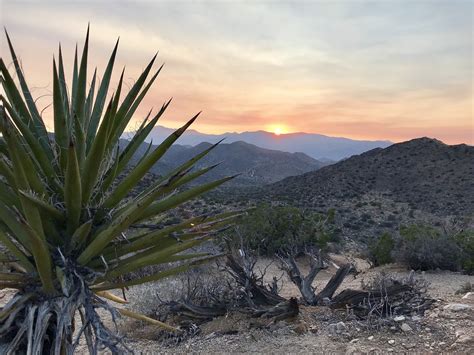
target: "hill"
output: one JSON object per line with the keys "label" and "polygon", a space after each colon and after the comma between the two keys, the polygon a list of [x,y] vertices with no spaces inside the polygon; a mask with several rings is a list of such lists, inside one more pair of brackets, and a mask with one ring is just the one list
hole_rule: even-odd
{"label": "hill", "polygon": [[290,177],[264,188],[258,195],[263,199],[284,201],[304,207],[323,211],[334,207],[340,217],[341,226],[351,233],[362,233],[368,235],[377,234],[386,229],[390,230],[409,219],[419,218],[455,216],[474,216],[474,147],[463,144],[450,146],[434,139],[420,138],[390,146],[384,149],[375,149],[323,168],[317,171],[304,174],[300,176]]}
{"label": "hill", "polygon": [[[220,144],[205,157],[195,165],[197,169],[220,163],[220,165],[201,178],[201,181],[208,181],[232,175],[240,174],[237,178],[227,184],[235,186],[258,185],[273,183],[287,177],[314,171],[329,164],[314,159],[303,153],[290,153],[260,148],[254,145],[243,142],[236,142],[228,144]],[[193,147],[174,144],[157,164],[151,169],[152,173],[161,175],[170,171],[211,146],[211,144],[205,142]],[[132,165],[145,153],[147,146],[142,145],[134,158]]]}
{"label": "hill", "polygon": [[[335,161],[379,147],[385,148],[393,143],[387,141],[376,141],[356,140],[340,137],[332,137],[319,134],[301,133],[296,133],[276,135],[274,133],[263,131],[247,132],[239,133],[231,132],[217,135],[209,134],[205,134],[191,129],[186,131],[178,141],[179,144],[195,146],[203,142],[214,142],[226,137],[226,143],[231,143],[241,141],[263,148],[293,153],[302,152],[315,159],[322,160],[327,159]],[[148,141],[160,142],[175,130],[160,126],[156,126],[149,135]]]}

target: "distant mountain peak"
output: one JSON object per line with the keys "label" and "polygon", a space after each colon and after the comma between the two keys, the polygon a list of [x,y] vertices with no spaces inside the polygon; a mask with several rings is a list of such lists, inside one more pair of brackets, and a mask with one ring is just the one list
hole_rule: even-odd
{"label": "distant mountain peak", "polygon": [[[301,152],[315,159],[324,159],[332,161],[340,160],[379,147],[384,148],[392,144],[392,142],[383,140],[377,141],[357,140],[340,137],[332,137],[320,134],[299,132],[276,135],[274,133],[261,130],[236,133],[229,132],[222,134],[205,134],[195,130],[188,130],[178,139],[178,144],[195,146],[203,142],[207,142],[214,143],[225,137],[225,143],[229,144],[240,141],[262,148],[292,153]],[[153,142],[159,143],[175,130],[157,125],[153,129],[148,138],[148,141],[153,140]]]}

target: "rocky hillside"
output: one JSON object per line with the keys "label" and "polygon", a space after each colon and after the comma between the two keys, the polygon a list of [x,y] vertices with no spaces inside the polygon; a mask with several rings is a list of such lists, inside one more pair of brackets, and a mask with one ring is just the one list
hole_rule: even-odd
{"label": "rocky hillside", "polygon": [[360,240],[377,236],[386,231],[395,232],[403,224],[424,221],[431,224],[436,224],[450,216],[461,216],[474,217],[474,147],[462,144],[451,146],[434,139],[421,138],[396,144],[384,149],[376,149],[309,173],[294,177],[290,177],[251,194],[261,199],[286,202],[303,207],[323,211],[334,208],[340,228],[345,236]]}
{"label": "rocky hillside", "polygon": [[434,139],[420,138],[390,146],[384,149],[375,149],[316,171],[295,177],[291,177],[270,186],[267,191],[274,196],[295,200],[304,205],[310,206],[329,200],[344,200],[362,196],[368,193],[376,193],[395,202],[406,203],[415,208],[445,215],[474,214],[474,147],[462,144],[450,146]]}
{"label": "rocky hillside", "polygon": [[[265,149],[243,142],[236,142],[228,144],[222,143],[196,164],[196,169],[220,163],[215,169],[204,176],[201,181],[208,181],[226,176],[240,174],[237,178],[227,184],[235,186],[258,185],[273,183],[282,179],[316,170],[329,164],[314,159],[303,153],[290,153]],[[158,163],[152,168],[151,172],[159,175],[170,171],[212,145],[208,143],[201,143],[194,147],[178,145],[173,145]],[[145,152],[147,146],[143,145],[137,153],[133,162],[135,164]]]}

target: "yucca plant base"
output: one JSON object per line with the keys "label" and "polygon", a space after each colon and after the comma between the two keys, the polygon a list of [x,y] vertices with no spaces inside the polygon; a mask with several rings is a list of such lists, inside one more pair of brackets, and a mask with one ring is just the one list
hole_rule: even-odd
{"label": "yucca plant base", "polygon": [[[193,170],[194,164],[214,148],[217,144],[189,160],[173,171],[162,176],[133,198],[130,193],[149,170],[196,119],[197,115],[166,139],[156,148],[147,152],[131,171],[127,171],[131,159],[169,105],[169,100],[156,114],[149,113],[125,148],[119,151],[119,140],[161,69],[150,75],[155,57],[148,65],[127,94],[122,97],[123,71],[115,93],[109,93],[118,41],[100,81],[95,70],[88,87],[88,31],[81,59],[76,54],[70,90],[66,83],[61,48],[57,62],[53,60],[53,96],[54,134],[48,133],[42,117],[35,104],[9,37],[7,38],[18,83],[14,80],[2,57],[0,61],[0,79],[5,95],[0,97],[0,231],[0,261],[12,271],[0,273],[0,289],[17,289],[16,293],[0,311],[0,352],[72,354],[77,347],[80,339],[84,339],[91,354],[107,348],[114,353],[129,351],[114,329],[106,328],[97,311],[104,308],[115,319],[120,315],[148,321],[171,331],[175,329],[158,321],[122,308],[126,301],[114,295],[111,291],[162,279],[208,261],[217,256],[189,251],[228,226],[240,212],[226,212],[213,216],[197,216],[178,224],[159,229],[146,227],[149,221],[157,221],[169,210],[228,181],[231,177],[189,188],[184,186],[215,167]],[[160,272],[123,282],[123,275],[151,265],[164,265]],[[130,235],[128,231],[135,225],[141,226]]]}

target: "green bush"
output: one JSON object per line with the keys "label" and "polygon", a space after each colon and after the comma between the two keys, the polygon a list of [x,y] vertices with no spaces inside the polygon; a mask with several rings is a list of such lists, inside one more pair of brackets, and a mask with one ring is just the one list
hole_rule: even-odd
{"label": "green bush", "polygon": [[279,250],[286,248],[294,248],[301,249],[305,246],[316,246],[323,249],[329,241],[333,240],[333,226],[335,214],[334,210],[330,210],[327,214],[322,214],[311,212],[305,212],[295,207],[287,206],[272,206],[268,204],[262,204],[241,220],[237,226],[238,233],[248,247],[262,255],[266,255],[270,256]]}
{"label": "green bush", "polygon": [[370,257],[376,266],[382,265],[393,262],[392,253],[395,246],[395,242],[393,238],[389,233],[385,232],[369,249],[370,253]]}
{"label": "green bush", "polygon": [[449,233],[445,231],[431,226],[419,225],[412,225],[400,228],[400,242],[397,253],[402,261],[412,268],[424,270],[437,269],[456,271],[464,270],[468,272],[472,272],[474,263],[474,231],[465,231],[461,233]]}
{"label": "green bush", "polygon": [[463,270],[470,274],[474,274],[474,233],[473,229],[468,231],[464,231],[454,236],[454,238],[460,247],[462,251],[461,258],[461,266]]}

